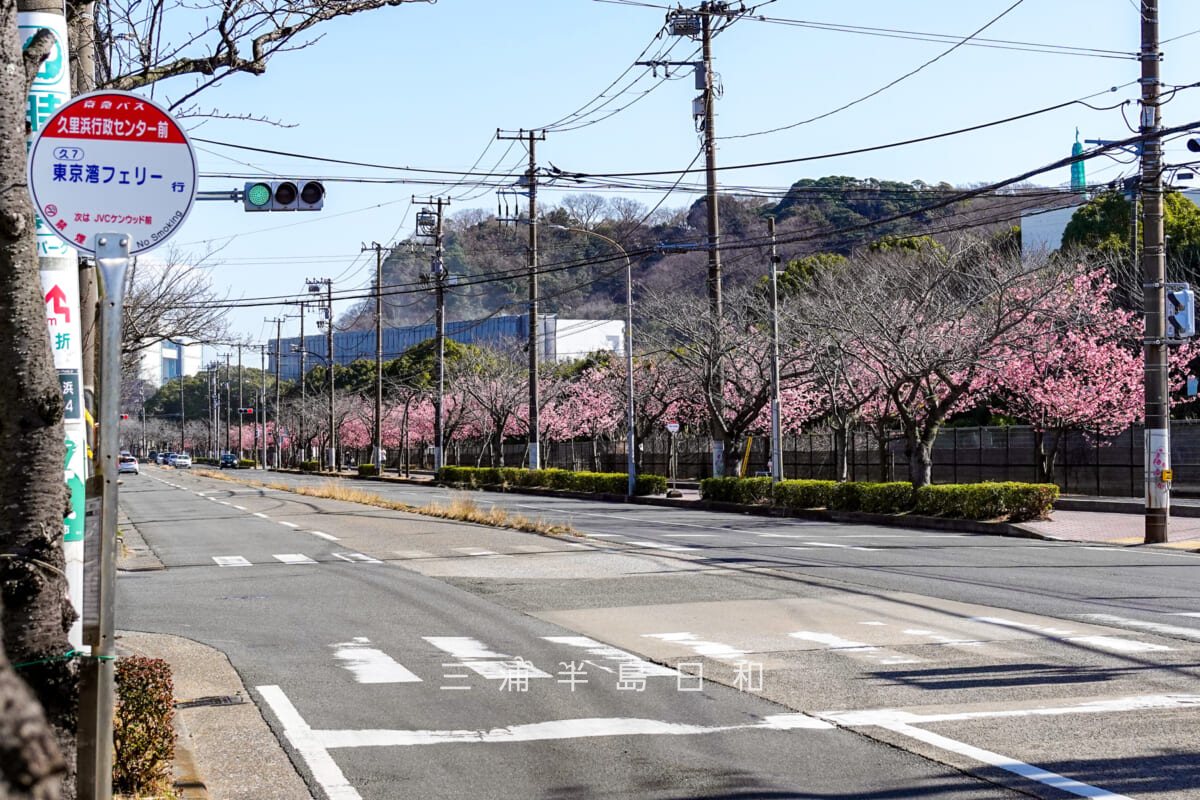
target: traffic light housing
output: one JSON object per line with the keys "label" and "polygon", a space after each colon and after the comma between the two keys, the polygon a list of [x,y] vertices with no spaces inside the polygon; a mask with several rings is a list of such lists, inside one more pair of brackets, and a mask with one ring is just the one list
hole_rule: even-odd
{"label": "traffic light housing", "polygon": [[238,414],[253,415],[254,413],[254,408],[238,408]]}
{"label": "traffic light housing", "polygon": [[1169,339],[1185,339],[1196,335],[1195,314],[1195,298],[1193,290],[1186,284],[1167,284],[1165,294],[1166,332]]}
{"label": "traffic light housing", "polygon": [[125,420],[129,419],[130,414],[124,413],[120,415],[120,419]]}
{"label": "traffic light housing", "polygon": [[254,181],[245,183],[242,198],[245,211],[316,211],[322,209],[325,192],[323,184],[316,180],[286,180]]}

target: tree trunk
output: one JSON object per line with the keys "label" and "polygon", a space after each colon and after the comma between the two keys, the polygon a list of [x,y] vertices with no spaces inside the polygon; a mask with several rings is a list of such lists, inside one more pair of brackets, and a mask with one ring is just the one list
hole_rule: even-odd
{"label": "tree trunk", "polygon": [[1047,448],[1045,440],[1045,431],[1035,431],[1034,439],[1035,445],[1035,460],[1037,468],[1037,483],[1055,483],[1055,469],[1058,446],[1062,436],[1056,431],[1053,446]]}
{"label": "tree trunk", "polygon": [[891,465],[889,447],[889,442],[886,429],[883,423],[879,423],[875,428],[876,437],[880,464],[880,481],[884,483],[890,482],[893,478],[891,470]]}
{"label": "tree trunk", "polygon": [[834,479],[839,482],[844,482],[848,480],[847,433],[846,424],[837,424],[833,430],[834,456]]}
{"label": "tree trunk", "polygon": [[909,469],[909,479],[915,489],[931,484],[932,464],[932,454],[933,444],[936,438],[938,426],[934,425],[924,431],[910,430],[905,430],[905,453]]}
{"label": "tree trunk", "polygon": [[[21,669],[20,675],[41,703],[65,762],[73,774],[77,701],[77,670],[74,660],[62,657],[72,649],[67,633],[76,616],[68,600],[62,542],[67,498],[63,469],[65,461],[62,391],[53,365],[38,269],[33,206],[26,187],[25,113],[28,87],[16,20],[16,2],[0,3],[0,172],[0,261],[0,373],[6,377],[0,385],[0,454],[0,554],[0,618],[5,652],[16,664],[47,660]],[[9,781],[27,768],[44,779],[44,769],[32,763],[20,763],[14,750],[0,760],[0,780]],[[19,681],[4,666],[0,668],[0,695],[17,698]],[[10,707],[2,704],[5,729],[17,722]],[[73,776],[68,778],[68,794],[73,796]],[[58,795],[52,788],[46,797]]]}

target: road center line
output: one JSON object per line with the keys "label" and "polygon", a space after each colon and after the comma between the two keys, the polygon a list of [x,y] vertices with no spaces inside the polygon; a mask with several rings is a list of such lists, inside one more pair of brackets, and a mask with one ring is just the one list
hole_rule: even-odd
{"label": "road center line", "polygon": [[285,521],[279,521],[279,524],[295,529],[300,527],[299,525],[291,522]]}

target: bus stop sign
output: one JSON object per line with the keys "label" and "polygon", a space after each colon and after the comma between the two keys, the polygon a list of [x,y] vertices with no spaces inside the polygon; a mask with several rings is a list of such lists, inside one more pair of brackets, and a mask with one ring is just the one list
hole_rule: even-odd
{"label": "bus stop sign", "polygon": [[197,168],[194,152],[187,136],[167,111],[148,99],[129,92],[103,91],[78,96],[59,108],[44,125],[30,147],[28,163],[29,186],[38,213],[60,239],[82,252],[94,255],[96,234],[119,232],[129,234],[131,257],[163,244],[182,226],[196,198]]}

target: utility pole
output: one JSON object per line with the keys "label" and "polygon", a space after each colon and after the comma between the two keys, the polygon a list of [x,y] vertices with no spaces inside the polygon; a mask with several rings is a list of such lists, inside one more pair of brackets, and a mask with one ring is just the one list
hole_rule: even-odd
{"label": "utility pole", "polygon": [[1142,108],[1139,131],[1143,137],[1141,156],[1141,194],[1143,202],[1143,295],[1145,314],[1144,343],[1144,385],[1145,397],[1144,462],[1146,494],[1144,543],[1162,543],[1168,540],[1170,496],[1170,480],[1164,480],[1164,471],[1170,476],[1170,412],[1168,378],[1168,345],[1166,341],[1165,296],[1165,262],[1160,91],[1159,0],[1140,0]]}
{"label": "utility pole", "polygon": [[231,367],[230,363],[231,355],[228,351],[225,355],[226,365],[225,396],[226,435],[225,452],[231,452],[231,391]]}
{"label": "utility pole", "polygon": [[308,460],[307,441],[304,437],[304,430],[306,414],[306,350],[305,327],[305,302],[300,302],[300,343],[299,347],[300,361],[301,407],[301,412],[299,424],[299,439],[301,446],[301,462]]}
{"label": "utility pole", "polygon": [[382,246],[376,241],[369,246],[364,244],[360,252],[374,249],[376,257],[375,305],[374,323],[375,327],[375,400],[372,451],[372,462],[375,466],[377,474],[383,474],[382,443],[383,372],[382,319]]}
{"label": "utility pole", "polygon": [[[280,385],[280,353],[283,318],[273,318],[265,321],[276,323],[277,333],[275,341],[274,374],[275,398],[273,412],[273,416],[275,424],[275,449],[274,466],[277,470],[281,465],[281,440],[280,417],[281,392]],[[266,418],[264,413],[263,423],[264,427],[264,441],[266,437]],[[264,406],[265,404],[265,375],[264,377]],[[266,467],[266,461],[264,456],[264,470]]]}
{"label": "utility pole", "polygon": [[[261,458],[260,467],[265,471],[267,466],[266,424],[265,403],[266,387],[265,383],[266,369],[266,345],[260,345],[260,386],[257,417],[261,422],[262,433],[261,444]],[[257,419],[255,428],[258,432]]]}
{"label": "utility pole", "polygon": [[767,221],[770,244],[769,254],[770,270],[771,334],[771,377],[772,387],[771,410],[771,470],[773,482],[782,481],[781,397],[780,392],[778,291],[778,266],[781,260],[776,251],[775,217],[768,216]]}
{"label": "utility pole", "polygon": [[[330,468],[336,471],[337,467],[337,458],[335,420],[335,384],[334,375],[335,371],[334,348],[334,334],[332,295],[332,280],[328,278],[320,279],[307,279],[307,286],[310,294],[319,293],[321,284],[326,287],[326,297],[324,311],[324,328],[326,333],[328,358],[329,398],[328,417],[329,433],[328,464]],[[318,327],[321,327],[321,321],[318,321]]]}
{"label": "utility pole", "polygon": [[[712,64],[713,19],[724,18],[728,23],[747,11],[744,4],[701,2],[697,10],[679,8],[668,13],[669,30],[672,34],[701,40],[702,62],[637,62],[651,67],[692,66],[695,71],[695,87],[702,92],[693,102],[693,115],[702,138],[706,167],[706,199],[708,271],[706,285],[713,329],[711,335],[719,340],[723,318],[722,270],[720,248],[719,203],[716,170],[715,101],[717,93]],[[717,366],[710,388],[710,432],[712,440],[712,474],[716,477],[724,476],[725,468],[725,438],[723,421],[724,393],[723,371]],[[720,352],[719,341],[713,351]]]}
{"label": "utility pole", "polygon": [[[436,204],[437,212],[422,210],[417,217],[417,229],[419,235],[432,235],[434,242],[434,252],[431,272],[435,287],[436,307],[436,359],[435,380],[436,384],[434,430],[434,469],[435,477],[443,465],[444,427],[444,360],[445,338],[445,286],[447,277],[444,266],[444,221],[443,208],[449,206],[451,200],[438,197],[423,201],[430,205]],[[436,215],[432,220],[430,215]]]}
{"label": "utility pole", "polygon": [[529,420],[528,424],[529,444],[529,470],[540,469],[539,436],[538,337],[539,322],[537,273],[538,269],[538,231],[536,197],[537,193],[537,172],[535,148],[536,141],[545,139],[545,132],[526,131],[521,129],[516,136],[506,136],[497,131],[497,139],[520,139],[528,141],[529,165],[524,182],[528,191],[529,201],[529,244],[528,249],[529,271],[529,325],[528,342],[529,372]]}
{"label": "utility pole", "polygon": [[243,434],[244,420],[244,416],[241,410],[244,406],[243,393],[243,376],[242,349],[243,345],[240,342],[237,346],[238,356],[238,411],[239,424],[238,447],[238,454],[239,464],[244,455]]}

